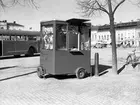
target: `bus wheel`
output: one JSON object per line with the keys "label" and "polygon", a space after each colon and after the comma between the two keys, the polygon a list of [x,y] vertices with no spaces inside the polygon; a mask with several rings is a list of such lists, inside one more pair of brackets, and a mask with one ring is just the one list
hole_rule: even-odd
{"label": "bus wheel", "polygon": [[39,78],[43,78],[43,71],[42,67],[38,67],[37,70],[37,74]]}
{"label": "bus wheel", "polygon": [[85,78],[86,74],[86,70],[84,68],[80,67],[76,69],[76,77],[79,79],[81,79]]}
{"label": "bus wheel", "polygon": [[34,54],[34,50],[31,46],[31,48],[29,48],[27,56],[33,56]]}

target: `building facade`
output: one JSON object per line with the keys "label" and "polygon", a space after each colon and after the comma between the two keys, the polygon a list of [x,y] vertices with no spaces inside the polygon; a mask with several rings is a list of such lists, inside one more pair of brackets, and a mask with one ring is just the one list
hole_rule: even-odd
{"label": "building facade", "polygon": [[12,22],[14,23],[7,22],[7,20],[3,20],[5,21],[0,21],[0,29],[14,30],[24,30],[24,26],[16,23],[16,21]]}
{"label": "building facade", "polygon": [[[140,44],[140,21],[136,21],[134,22],[135,21],[131,22],[121,23],[115,24],[116,38],[116,44],[120,44],[121,43],[123,45],[127,45],[129,44],[131,46],[139,46]],[[108,44],[111,44],[111,37],[110,30],[109,32],[110,26],[108,25],[105,25],[101,26],[93,26],[91,32],[91,44],[93,44],[99,41],[103,41]]]}

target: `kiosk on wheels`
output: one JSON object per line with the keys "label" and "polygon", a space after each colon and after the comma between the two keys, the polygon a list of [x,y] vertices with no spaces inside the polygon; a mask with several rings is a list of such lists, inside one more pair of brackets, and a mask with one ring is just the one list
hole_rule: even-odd
{"label": "kiosk on wheels", "polygon": [[91,24],[86,22],[90,20],[83,19],[79,19],[73,18],[66,21],[55,20],[49,21],[42,21],[41,24],[41,42],[40,61],[40,65],[37,69],[37,73],[40,78],[42,78],[47,75],[51,74],[52,75],[73,74],[71,75],[76,74],[76,77],[80,79],[85,77],[87,73],[91,73],[90,62],[90,44],[91,28]]}

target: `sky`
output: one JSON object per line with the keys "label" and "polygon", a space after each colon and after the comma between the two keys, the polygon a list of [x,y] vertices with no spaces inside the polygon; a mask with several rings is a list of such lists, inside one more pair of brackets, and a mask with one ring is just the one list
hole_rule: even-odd
{"label": "sky", "polygon": [[[2,9],[0,12],[0,20],[8,20],[6,21],[11,22],[15,21],[20,24],[25,26],[27,28],[32,27],[33,30],[35,30],[39,31],[40,29],[40,21],[52,20],[55,19],[62,20],[66,20],[72,18],[84,18],[86,17],[82,17],[79,11],[78,7],[76,3],[76,0],[34,0],[38,3],[39,7],[40,8],[36,9],[28,5],[24,6],[17,5],[13,7],[7,8],[5,8],[4,12]],[[126,2],[125,2],[118,8],[115,14],[115,22],[128,22],[128,21],[140,19],[140,7],[138,7],[127,1]],[[104,14],[90,17],[89,18],[91,21],[92,25],[98,25],[109,24],[109,19],[107,14],[103,13]]]}

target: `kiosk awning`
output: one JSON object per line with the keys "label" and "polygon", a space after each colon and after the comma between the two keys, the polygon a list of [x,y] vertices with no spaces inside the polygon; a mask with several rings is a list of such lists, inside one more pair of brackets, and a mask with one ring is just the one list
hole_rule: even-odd
{"label": "kiosk awning", "polygon": [[65,21],[72,25],[80,25],[85,22],[87,21],[91,21],[87,19],[81,19],[73,18]]}

